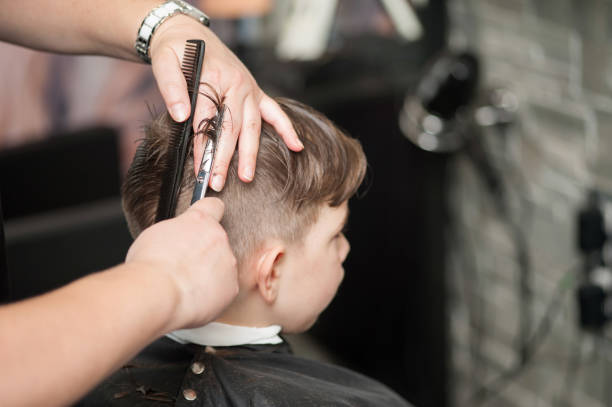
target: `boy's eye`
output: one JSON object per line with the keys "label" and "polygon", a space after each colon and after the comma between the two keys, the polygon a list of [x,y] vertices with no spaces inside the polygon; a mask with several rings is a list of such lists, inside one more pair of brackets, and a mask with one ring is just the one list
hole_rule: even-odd
{"label": "boy's eye", "polygon": [[345,235],[348,230],[348,225],[345,225],[341,231],[335,235],[335,237],[336,239],[341,237],[341,236]]}

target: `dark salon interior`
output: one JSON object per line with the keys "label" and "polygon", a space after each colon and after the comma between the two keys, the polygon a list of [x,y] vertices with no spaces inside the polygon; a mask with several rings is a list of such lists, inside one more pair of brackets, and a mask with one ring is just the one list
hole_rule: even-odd
{"label": "dark salon interior", "polygon": [[[323,0],[319,1],[274,0],[219,2],[209,9],[212,29],[245,64],[266,94],[292,98],[316,108],[361,143],[369,164],[365,182],[350,203],[350,220],[345,234],[352,248],[344,264],[346,274],[334,300],[308,332],[285,336],[297,355],[343,366],[379,381],[416,407],[508,406],[595,407],[612,406],[612,307],[612,247],[606,238],[612,228],[612,2],[601,0]],[[88,274],[122,263],[132,242],[121,207],[121,185],[148,120],[165,108],[149,66],[101,57],[54,55],[0,42],[4,91],[0,97],[0,192],[4,247],[0,280],[0,302],[12,302],[45,293]]]}

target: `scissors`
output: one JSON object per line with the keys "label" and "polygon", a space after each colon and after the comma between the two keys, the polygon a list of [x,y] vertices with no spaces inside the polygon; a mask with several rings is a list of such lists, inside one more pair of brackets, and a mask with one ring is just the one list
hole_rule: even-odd
{"label": "scissors", "polygon": [[213,130],[207,134],[207,140],[197,176],[191,203],[192,204],[201,199],[205,196],[208,186],[217,145],[222,129],[223,119],[225,111],[225,105],[222,105],[216,117]]}

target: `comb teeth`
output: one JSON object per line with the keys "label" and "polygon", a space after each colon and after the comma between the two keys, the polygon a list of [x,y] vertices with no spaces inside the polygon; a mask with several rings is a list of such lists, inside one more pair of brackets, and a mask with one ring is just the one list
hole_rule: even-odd
{"label": "comb teeth", "polygon": [[188,40],[185,46],[182,69],[187,84],[191,106],[191,112],[187,120],[182,123],[172,122],[170,130],[166,160],[166,167],[161,181],[160,196],[156,217],[157,222],[175,216],[176,207],[182,183],[185,162],[190,150],[193,133],[193,119],[198,95],[199,81],[202,70],[205,46],[204,41],[200,40]]}
{"label": "comb teeth", "polygon": [[196,85],[194,86],[199,79],[197,76],[198,64],[199,64],[200,54],[203,54],[203,46],[200,46],[200,41],[194,40],[188,40],[185,47],[182,65],[182,71],[187,83],[187,86],[190,98],[197,89]]}
{"label": "comb teeth", "polygon": [[183,177],[183,169],[185,160],[182,158],[185,148],[188,148],[191,139],[191,135],[185,123],[179,123],[171,121],[169,128],[168,143],[168,148],[165,159],[161,164],[165,167],[160,188],[160,198],[158,202],[156,217],[156,222],[170,218],[174,216],[176,211],[176,206]]}

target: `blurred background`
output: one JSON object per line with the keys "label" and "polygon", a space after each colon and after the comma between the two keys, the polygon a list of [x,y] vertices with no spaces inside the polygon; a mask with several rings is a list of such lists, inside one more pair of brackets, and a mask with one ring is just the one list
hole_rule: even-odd
{"label": "blurred background", "polygon": [[[417,406],[612,406],[612,335],[607,324],[612,316],[612,250],[606,239],[612,228],[612,33],[612,3],[608,0],[225,0],[201,0],[192,2],[212,16],[212,28],[240,58],[269,95],[293,97],[320,110],[362,142],[371,167],[363,195],[352,201],[348,237],[353,248],[344,266],[348,273],[336,299],[309,333],[288,338],[299,354],[345,365],[386,383]],[[0,192],[5,223],[8,274],[0,277],[1,300],[23,299],[121,262],[131,242],[121,211],[119,189],[145,124],[164,107],[148,66],[102,58],[50,55],[0,43],[0,129]]]}

